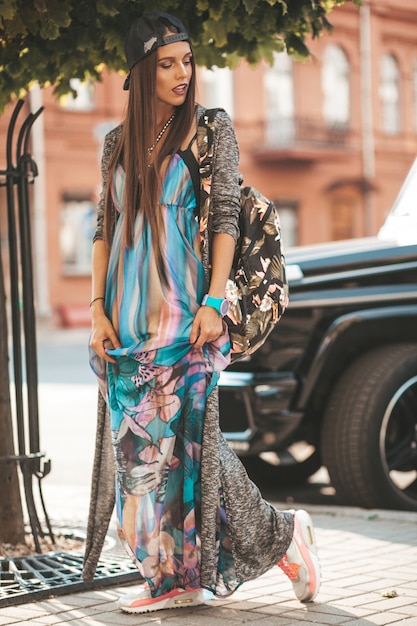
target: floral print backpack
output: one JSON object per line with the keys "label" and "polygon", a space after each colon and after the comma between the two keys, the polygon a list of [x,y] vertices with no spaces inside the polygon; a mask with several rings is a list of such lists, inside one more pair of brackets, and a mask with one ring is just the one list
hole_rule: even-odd
{"label": "floral print backpack", "polygon": [[[251,354],[263,344],[287,308],[289,300],[279,217],[275,205],[257,190],[248,186],[241,186],[240,236],[237,245],[231,275],[226,286],[226,297],[230,303],[229,314],[224,318],[228,326],[232,346],[231,363]],[[219,109],[206,109],[200,117],[198,127],[198,145],[200,169],[200,176],[205,183],[201,187],[200,210],[200,230],[202,238],[206,238],[208,219],[211,208],[210,193],[211,183],[214,137],[214,118]]]}

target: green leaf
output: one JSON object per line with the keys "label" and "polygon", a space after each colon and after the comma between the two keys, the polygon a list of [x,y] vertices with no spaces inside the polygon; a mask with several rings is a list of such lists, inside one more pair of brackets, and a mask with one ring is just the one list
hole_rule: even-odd
{"label": "green leaf", "polygon": [[46,0],[34,0],[34,4],[33,2],[34,7],[38,12],[42,13],[46,13],[47,11],[47,4]]}
{"label": "green leaf", "polygon": [[68,2],[58,2],[55,0],[44,0],[46,7],[46,12],[50,21],[56,24],[61,27],[66,27],[70,25],[71,21],[71,4]]}
{"label": "green leaf", "polygon": [[220,47],[224,46],[227,42],[228,31],[224,23],[210,19],[205,22],[204,26],[204,30],[206,34],[206,40],[209,41],[213,40],[216,46]]}
{"label": "green leaf", "polygon": [[114,17],[119,13],[119,9],[117,8],[116,3],[111,0],[98,0],[96,5],[97,7],[97,13],[102,15]]}
{"label": "green leaf", "polygon": [[17,10],[17,0],[0,0],[0,15],[2,19],[7,21],[12,20]]}
{"label": "green leaf", "polygon": [[27,29],[25,24],[19,14],[14,14],[12,18],[3,21],[4,27],[5,32],[8,39],[12,39],[21,35],[25,35],[27,33]]}

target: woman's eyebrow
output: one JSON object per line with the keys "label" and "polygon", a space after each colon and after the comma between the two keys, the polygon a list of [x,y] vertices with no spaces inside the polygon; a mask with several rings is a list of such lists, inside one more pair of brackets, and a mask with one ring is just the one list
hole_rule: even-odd
{"label": "woman's eyebrow", "polygon": [[[173,56],[165,56],[167,57],[162,57],[158,59],[158,62],[170,60],[168,61],[175,61],[177,57]],[[192,52],[190,52],[183,55],[182,59],[189,57],[192,57]]]}

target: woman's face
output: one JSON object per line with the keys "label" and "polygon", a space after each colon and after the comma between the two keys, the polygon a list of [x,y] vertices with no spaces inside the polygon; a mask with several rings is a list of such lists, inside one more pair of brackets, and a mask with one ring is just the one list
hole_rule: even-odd
{"label": "woman's face", "polygon": [[192,54],[189,42],[181,41],[157,48],[157,61],[156,92],[158,101],[158,105],[169,108],[176,107],[184,103],[192,75]]}

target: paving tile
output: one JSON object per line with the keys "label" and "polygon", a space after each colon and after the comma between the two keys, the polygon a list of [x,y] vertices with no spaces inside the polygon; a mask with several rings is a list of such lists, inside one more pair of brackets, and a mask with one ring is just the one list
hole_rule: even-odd
{"label": "paving tile", "polygon": [[368,575],[367,576],[355,574],[350,576],[346,576],[345,578],[337,577],[337,582],[339,586],[344,587],[353,588],[357,586],[364,588],[368,588],[368,584],[372,584],[374,582],[378,579],[378,576],[375,572],[372,576]]}
{"label": "paving tile", "polygon": [[[221,609],[211,609],[210,611],[200,612],[197,614],[193,611],[188,612],[185,608],[177,611],[160,611],[161,617],[161,623],[171,626],[200,626],[220,626],[228,624],[240,624],[245,623],[248,619],[248,615],[244,612],[240,616],[238,612],[232,614],[228,611]],[[249,614],[249,619],[252,617]],[[161,614],[166,614],[166,616]]]}
{"label": "paving tile", "polygon": [[20,618],[16,618],[0,615],[0,626],[5,626],[11,624],[15,624],[19,623],[16,621]]}
{"label": "paving tile", "polygon": [[119,596],[129,592],[130,587],[115,587],[111,589],[101,590],[91,590],[83,592],[76,594],[78,598],[80,598],[88,600],[92,600],[96,603],[103,602],[107,602],[112,600],[116,600]]}
{"label": "paving tile", "polygon": [[[397,589],[401,586],[404,590],[404,584],[402,581],[400,584],[396,583],[394,585],[392,578],[376,577],[373,581],[365,583],[367,585],[353,585],[349,587],[351,589],[355,591],[363,591],[365,586],[367,592],[374,591],[380,593],[384,593],[395,589],[399,590]],[[410,587],[410,592],[415,592],[417,595],[417,588],[414,590]]]}
{"label": "paving tile", "polygon": [[294,620],[294,624],[298,624],[300,620],[301,621],[319,624],[320,626],[324,626],[328,624],[343,624],[346,620],[346,614],[329,614],[317,613],[306,611],[299,610],[295,610],[287,614],[283,614],[283,617],[289,616]]}
{"label": "paving tile", "polygon": [[254,614],[255,612],[258,616],[263,614],[268,615],[275,615],[280,616],[284,615],[284,614],[288,616],[293,611],[299,611],[298,607],[294,608],[284,605],[277,604],[273,605],[270,605],[266,607],[260,607],[254,610]]}
{"label": "paving tile", "polygon": [[3,618],[11,618],[25,620],[23,619],[29,620],[38,617],[42,615],[46,615],[50,612],[47,608],[39,607],[37,603],[29,603],[16,606],[11,606],[1,609],[0,613],[0,624],[4,624],[1,620]]}
{"label": "paving tile", "polygon": [[[266,617],[258,616],[254,622],[245,622],[245,626],[258,626],[259,623],[262,626],[287,626],[294,625],[294,622],[292,618],[284,617],[277,616],[272,618],[270,616]],[[308,622],[297,622],[297,626],[300,624],[305,624]]]}
{"label": "paving tile", "polygon": [[324,589],[318,595],[315,601],[321,604],[330,603],[336,602],[334,601],[338,600],[342,600],[345,596],[342,590],[336,590],[338,589],[333,590],[332,588]]}
{"label": "paving tile", "polygon": [[373,608],[381,612],[387,611],[394,611],[400,607],[409,605],[413,603],[409,598],[400,596],[393,598],[382,598],[375,602],[360,605],[364,608]]}
{"label": "paving tile", "polygon": [[[130,614],[124,613],[119,610],[111,613],[110,612],[99,614],[93,617],[91,616],[77,622],[81,626],[95,626],[99,625],[120,626],[138,626],[150,623],[149,622],[149,614]],[[162,623],[161,618],[155,616],[153,624]],[[72,624],[72,622],[66,624],[66,626]],[[75,622],[73,626],[76,626]]]}
{"label": "paving tile", "polygon": [[91,605],[87,607],[72,608],[68,610],[52,614],[48,616],[42,616],[35,618],[40,622],[46,624],[56,624],[62,622],[67,622],[71,620],[85,619],[89,617],[93,618],[98,614],[106,614],[104,613],[112,614],[112,612],[119,611],[114,602],[110,603],[107,603],[95,605]]}
{"label": "paving tile", "polygon": [[206,606],[213,607],[221,607],[228,608],[230,605],[230,599],[221,599],[213,598],[215,599],[211,599],[205,603]]}
{"label": "paving tile", "polygon": [[109,600],[106,596],[99,595],[91,597],[84,594],[77,594],[62,596],[58,598],[54,598],[48,601],[48,605],[50,610],[65,610],[73,608],[74,606],[81,607],[86,607],[102,603],[108,602]]}
{"label": "paving tile", "polygon": [[[308,612],[311,613],[330,614],[334,614],[339,615],[347,612],[339,606],[336,606],[330,602],[331,603],[311,604],[308,605]],[[367,608],[365,609],[361,607],[349,607],[349,613],[356,617],[362,617],[367,616],[375,612],[371,609]]]}
{"label": "paving tile", "polygon": [[[371,598],[378,598],[380,594],[375,593],[371,590],[357,589],[352,589],[345,587],[339,587],[337,583],[337,586],[330,585],[326,585],[323,591],[333,596],[334,596],[335,600],[346,600],[346,604],[356,605],[357,599],[362,597]],[[321,593],[318,594],[318,599],[321,599]]]}
{"label": "paving tile", "polygon": [[[390,624],[395,624],[399,622],[403,624],[404,617],[399,614],[388,612],[383,612],[371,616],[371,617],[366,619],[369,621],[364,623],[376,624],[374,625],[379,626],[386,626]],[[408,622],[407,626],[411,626]]]}
{"label": "paving tile", "polygon": [[244,600],[230,604],[224,606],[225,609],[230,610],[249,611],[257,609],[261,609],[265,607],[265,603],[262,598],[255,598],[251,600]]}
{"label": "paving tile", "polygon": [[365,608],[370,607],[373,603],[375,608],[375,604],[379,602],[381,599],[380,595],[372,592],[373,593],[357,593],[356,595],[343,598],[335,600],[334,603],[337,606],[343,607],[358,606]]}
{"label": "paving tile", "polygon": [[376,623],[372,618],[360,619],[356,619],[345,622],[347,623],[342,623],[343,625],[344,626],[345,624],[351,626],[369,626],[376,625]]}
{"label": "paving tile", "polygon": [[396,611],[401,614],[412,616],[417,618],[417,603],[413,603],[405,606],[399,607],[396,608]]}
{"label": "paving tile", "polygon": [[56,613],[52,615],[43,615],[42,617],[38,617],[34,619],[29,622],[31,624],[42,624],[45,626],[50,626],[56,624],[61,624],[66,623],[72,618],[63,613]]}
{"label": "paving tile", "polygon": [[16,622],[0,622],[0,624],[19,624],[19,626],[33,626],[33,623],[34,622],[25,620],[23,623],[22,621]]}
{"label": "paving tile", "polygon": [[46,626],[59,624],[63,624],[66,626],[97,626],[101,625],[118,626],[137,626],[149,623],[149,614],[145,615],[129,615],[118,610],[114,612],[108,612],[96,615],[89,615],[77,617],[73,616],[68,619],[63,614],[52,616],[57,621],[49,622],[42,621],[30,622],[32,624],[41,624]]}
{"label": "paving tile", "polygon": [[50,626],[63,623],[67,624],[69,622],[75,620],[85,619],[88,617],[88,613],[86,616],[82,611],[80,613],[64,612],[41,616],[31,620],[32,623],[41,624],[46,626]]}

